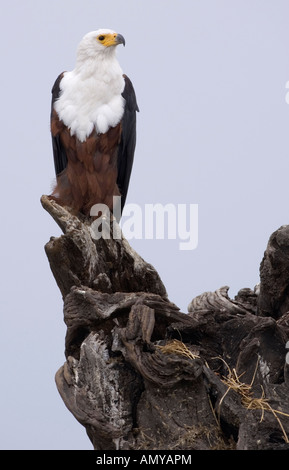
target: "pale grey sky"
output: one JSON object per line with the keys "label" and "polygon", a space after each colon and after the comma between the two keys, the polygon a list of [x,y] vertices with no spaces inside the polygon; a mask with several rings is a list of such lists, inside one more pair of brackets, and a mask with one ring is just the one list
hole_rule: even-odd
{"label": "pale grey sky", "polygon": [[139,105],[137,149],[127,202],[142,206],[147,203],[199,204],[199,245],[194,251],[180,251],[177,240],[131,240],[131,245],[157,269],[167,288],[170,299],[184,311],[192,298],[205,291],[229,285],[231,297],[242,287],[253,287],[259,282],[259,266],[270,234],[280,226],[289,222],[288,191],[289,106],[286,102],[286,83],[289,79],[289,0],[130,0],[102,2],[95,0],[9,0],[1,9],[1,103],[2,119],[1,198],[2,202],[1,257],[1,410],[0,449],[92,449],[85,431],[65,407],[54,385],[54,373],[63,364],[65,327],[63,323],[62,300],[50,270],[43,248],[48,239],[61,233],[39,202],[40,195],[50,192],[54,174],[49,128],[50,90],[58,73],[74,68],[76,46],[86,32],[100,28],[111,28],[125,36],[127,46],[118,50],[120,65],[134,83]]}

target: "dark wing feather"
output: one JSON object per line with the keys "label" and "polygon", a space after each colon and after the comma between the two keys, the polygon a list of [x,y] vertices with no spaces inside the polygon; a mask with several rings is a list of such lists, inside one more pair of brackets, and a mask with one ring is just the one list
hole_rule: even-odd
{"label": "dark wing feather", "polygon": [[[67,158],[65,150],[61,143],[59,134],[55,136],[52,135],[52,143],[54,160],[55,172],[57,177],[66,167],[67,165]],[[51,114],[51,119],[52,121],[53,107],[55,102],[58,98],[60,93],[60,83],[63,77],[63,73],[58,76],[58,77],[53,86],[52,91]]]}
{"label": "dark wing feather", "polygon": [[136,112],[139,111],[133,86],[129,78],[124,74],[125,83],[125,87],[122,95],[126,102],[125,106],[124,115],[122,121],[122,133],[118,153],[118,171],[117,184],[121,194],[121,212],[123,209],[127,194],[134,156],[136,141]]}

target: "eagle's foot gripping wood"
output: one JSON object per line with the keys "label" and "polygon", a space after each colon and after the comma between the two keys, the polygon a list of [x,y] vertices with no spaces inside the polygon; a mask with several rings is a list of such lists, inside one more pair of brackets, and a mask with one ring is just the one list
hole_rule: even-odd
{"label": "eagle's foot gripping wood", "polygon": [[[52,271],[63,296],[64,318],[67,328],[65,343],[66,361],[56,374],[56,383],[63,401],[79,422],[84,426],[95,449],[170,449],[174,450],[221,449],[288,449],[289,423],[288,365],[285,360],[285,345],[289,335],[288,313],[276,313],[278,308],[268,313],[269,299],[268,294],[263,303],[260,294],[261,290],[242,289],[233,301],[228,295],[228,286],[201,295],[191,301],[188,314],[181,313],[176,305],[170,302],[158,273],[133,250],[125,239],[93,240],[88,224],[81,221],[55,202],[43,197],[41,202],[65,233],[60,237],[51,239],[45,247]],[[280,271],[285,272],[287,260],[279,256],[275,235],[274,248]],[[260,281],[266,283],[265,262],[268,274],[272,277],[273,269],[268,268],[268,259],[266,254]],[[244,401],[244,389],[249,390],[250,403]],[[266,301],[266,316],[260,315],[259,304],[263,309]],[[275,298],[279,287],[275,278]],[[264,406],[264,398],[271,407]],[[270,263],[276,267],[271,256]],[[272,254],[271,244],[267,249]],[[285,242],[283,236],[281,250]]]}

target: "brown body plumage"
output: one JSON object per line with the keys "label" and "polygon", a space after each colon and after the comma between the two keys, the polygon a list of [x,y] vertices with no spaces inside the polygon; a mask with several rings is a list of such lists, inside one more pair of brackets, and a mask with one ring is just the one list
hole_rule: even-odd
{"label": "brown body plumage", "polygon": [[118,171],[117,167],[118,153],[118,149],[121,138],[121,122],[115,127],[109,129],[107,133],[103,134],[97,134],[94,130],[91,134],[83,143],[75,135],[71,136],[68,128],[59,119],[57,113],[53,110],[51,120],[51,132],[53,137],[58,137],[62,145],[66,150],[67,164],[66,168],[58,175],[57,182],[52,194],[60,204],[70,207],[77,212],[79,211],[88,216],[92,205],[99,203],[106,204],[112,212],[113,206],[113,196],[119,196],[120,194],[117,182]]}

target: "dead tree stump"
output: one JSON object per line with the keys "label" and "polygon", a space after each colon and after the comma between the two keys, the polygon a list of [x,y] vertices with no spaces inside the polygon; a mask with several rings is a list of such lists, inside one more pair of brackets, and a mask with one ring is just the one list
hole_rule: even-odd
{"label": "dead tree stump", "polygon": [[138,449],[197,450],[236,449],[240,450],[289,449],[289,377],[285,346],[289,336],[289,226],[282,227],[271,236],[260,269],[261,284],[254,291],[243,288],[233,300],[228,297],[228,287],[205,293],[192,300],[187,313],[183,313],[168,299],[166,290],[157,272],[136,253],[125,239],[93,239],[90,224],[79,219],[44,195],[41,200],[43,206],[60,226],[64,234],[58,238],[51,238],[45,248],[52,272],[63,297],[65,323],[67,327],[65,342],[66,363],[56,372],[56,384],[65,405],[85,428],[94,448],[98,450],[134,450]]}

